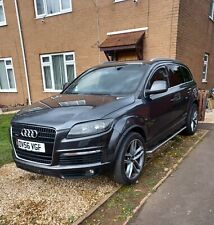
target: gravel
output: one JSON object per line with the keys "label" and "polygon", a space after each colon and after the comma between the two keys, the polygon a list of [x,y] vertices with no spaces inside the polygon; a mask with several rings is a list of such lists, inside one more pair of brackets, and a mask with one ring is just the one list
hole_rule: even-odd
{"label": "gravel", "polygon": [[89,209],[99,203],[105,196],[118,188],[118,185],[116,184],[108,178],[103,176],[87,179],[64,180],[57,178],[34,174],[19,169],[13,164],[8,164],[0,168],[0,224],[7,224],[16,225],[14,224],[25,225],[36,224],[41,225],[70,224],[86,213]]}

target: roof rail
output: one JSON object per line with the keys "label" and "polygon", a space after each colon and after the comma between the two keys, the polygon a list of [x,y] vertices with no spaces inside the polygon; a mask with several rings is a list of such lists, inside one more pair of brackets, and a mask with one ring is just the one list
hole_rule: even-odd
{"label": "roof rail", "polygon": [[118,63],[121,64],[119,63],[124,64],[142,64],[143,62],[143,60],[127,60],[123,61],[106,61],[101,64],[113,64]]}
{"label": "roof rail", "polygon": [[158,58],[153,58],[148,61],[160,61],[158,60],[165,61],[174,61],[176,59],[164,58],[159,57],[161,58],[156,57]]}

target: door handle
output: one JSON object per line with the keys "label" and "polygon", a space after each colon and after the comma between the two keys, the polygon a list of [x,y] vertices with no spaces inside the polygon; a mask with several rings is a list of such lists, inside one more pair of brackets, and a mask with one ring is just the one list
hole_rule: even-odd
{"label": "door handle", "polygon": [[190,94],[192,90],[192,88],[188,88],[187,93]]}
{"label": "door handle", "polygon": [[169,101],[174,102],[178,101],[178,99],[177,98],[173,98]]}
{"label": "door handle", "polygon": [[180,92],[179,94],[175,94],[174,97],[169,101],[173,102],[176,102],[181,100],[181,97]]}

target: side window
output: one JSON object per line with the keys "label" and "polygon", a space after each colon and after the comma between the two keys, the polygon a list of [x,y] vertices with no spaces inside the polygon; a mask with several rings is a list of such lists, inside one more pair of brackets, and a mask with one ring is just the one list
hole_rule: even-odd
{"label": "side window", "polygon": [[6,25],[6,19],[5,15],[4,4],[3,0],[0,0],[0,26],[2,26]]}
{"label": "side window", "polygon": [[183,82],[188,82],[192,80],[192,76],[188,69],[182,66],[180,66],[180,68],[182,72],[183,78]]}
{"label": "side window", "polygon": [[167,72],[165,68],[161,68],[156,71],[155,72],[149,81],[147,85],[147,89],[150,89],[152,85],[154,82],[155,81],[163,80],[167,81]]}
{"label": "side window", "polygon": [[50,54],[41,55],[41,61],[42,73],[43,79],[44,91],[49,92],[61,91],[65,82],[69,82],[73,81],[76,76],[75,57],[75,53],[73,52],[68,52],[64,53]]}
{"label": "side window", "polygon": [[209,15],[210,19],[214,20],[214,0],[210,0],[210,10]]}
{"label": "side window", "polygon": [[174,87],[175,86],[192,80],[192,77],[189,71],[184,67],[180,65],[170,65],[168,66],[169,68],[169,79],[170,87]]}
{"label": "side window", "polygon": [[179,69],[179,65],[169,65],[169,79],[170,87],[173,87],[182,83],[183,83],[182,74],[180,70]]}
{"label": "side window", "polygon": [[13,67],[12,58],[0,58],[0,92],[15,92],[17,91],[16,86],[15,76]]}
{"label": "side window", "polygon": [[36,15],[37,18],[41,18],[45,16],[51,16],[60,14],[67,13],[72,11],[72,1],[70,0],[34,0],[35,9]]}
{"label": "side window", "polygon": [[202,79],[202,83],[206,83],[207,81],[208,72],[209,60],[209,54],[205,53],[203,60],[203,68]]}

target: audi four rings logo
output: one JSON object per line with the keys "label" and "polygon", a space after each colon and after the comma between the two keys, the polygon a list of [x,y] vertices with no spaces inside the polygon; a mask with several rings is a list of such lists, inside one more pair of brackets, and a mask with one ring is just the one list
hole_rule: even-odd
{"label": "audi four rings logo", "polygon": [[38,131],[30,129],[25,129],[25,128],[21,130],[21,134],[23,137],[36,138],[38,135]]}

